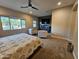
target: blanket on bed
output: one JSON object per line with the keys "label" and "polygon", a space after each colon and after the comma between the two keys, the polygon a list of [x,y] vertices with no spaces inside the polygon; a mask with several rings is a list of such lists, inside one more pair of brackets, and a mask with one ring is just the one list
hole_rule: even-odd
{"label": "blanket on bed", "polygon": [[39,38],[37,37],[36,37],[23,33],[19,34],[15,34],[17,35],[8,36],[3,38],[0,38],[0,59],[25,59],[29,57],[33,52],[36,48],[37,50],[37,47],[41,45],[41,42]]}

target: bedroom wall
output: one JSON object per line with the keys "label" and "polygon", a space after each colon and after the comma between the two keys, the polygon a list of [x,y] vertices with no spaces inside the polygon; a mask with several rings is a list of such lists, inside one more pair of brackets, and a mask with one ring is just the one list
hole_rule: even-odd
{"label": "bedroom wall", "polygon": [[72,42],[74,46],[74,52],[77,59],[78,59],[78,13],[77,15],[78,12],[77,11],[73,11],[73,16],[71,17],[73,17],[71,31],[72,29],[71,33],[72,31]]}
{"label": "bedroom wall", "polygon": [[74,49],[75,59],[78,59],[78,1],[76,0],[75,4],[73,6],[72,19],[72,21],[71,31],[72,35],[72,42],[74,46]]}
{"label": "bedroom wall", "polygon": [[51,31],[52,33],[58,35],[64,36],[66,38],[70,38],[71,33],[70,32],[71,17],[72,11],[72,6],[66,6],[68,7],[59,8],[61,9],[56,9],[52,11],[52,21],[51,28],[52,26]]}
{"label": "bedroom wall", "polygon": [[2,30],[1,23],[0,24],[0,36],[4,36],[14,34],[22,32],[27,32],[27,29],[32,27],[32,20],[37,17],[33,16],[32,16],[28,14],[27,14],[17,11],[10,9],[0,6],[0,15],[3,16],[10,16],[10,17],[14,16],[18,18],[24,18],[26,21],[26,28],[24,29],[16,30],[4,31]]}
{"label": "bedroom wall", "polygon": [[78,9],[77,11],[78,7],[78,1],[76,0],[77,4],[76,6],[71,6],[65,7],[58,9],[52,11],[52,26],[51,24],[52,28],[51,30],[53,31],[50,31],[54,34],[64,36],[65,38],[69,38],[67,39],[69,40],[73,43],[74,47],[74,53],[75,59],[78,59]]}

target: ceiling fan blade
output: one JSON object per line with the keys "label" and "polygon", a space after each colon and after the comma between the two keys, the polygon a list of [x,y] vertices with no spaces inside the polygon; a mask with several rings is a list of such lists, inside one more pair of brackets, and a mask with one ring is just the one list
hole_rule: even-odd
{"label": "ceiling fan blade", "polygon": [[30,0],[28,0],[29,5],[32,1]]}
{"label": "ceiling fan blade", "polygon": [[21,6],[21,8],[28,8],[28,6]]}
{"label": "ceiling fan blade", "polygon": [[31,6],[33,9],[40,10],[38,8]]}
{"label": "ceiling fan blade", "polygon": [[33,1],[29,0],[28,1],[28,6],[32,6],[31,2]]}

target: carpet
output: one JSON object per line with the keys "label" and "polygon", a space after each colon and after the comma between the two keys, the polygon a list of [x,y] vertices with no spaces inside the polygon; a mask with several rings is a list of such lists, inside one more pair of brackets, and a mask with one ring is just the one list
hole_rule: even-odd
{"label": "carpet", "polygon": [[37,51],[35,51],[37,52],[33,54],[29,59],[74,59],[73,54],[67,51],[67,46],[68,42],[66,40],[58,38],[48,37],[50,38],[45,39],[41,39],[43,44],[41,48]]}

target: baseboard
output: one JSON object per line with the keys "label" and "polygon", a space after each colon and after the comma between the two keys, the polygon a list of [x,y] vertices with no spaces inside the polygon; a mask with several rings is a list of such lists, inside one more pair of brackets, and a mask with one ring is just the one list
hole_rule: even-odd
{"label": "baseboard", "polygon": [[[78,59],[77,58],[74,51],[73,50],[73,55],[74,59]],[[70,42],[71,42],[73,41],[67,38],[64,39]]]}
{"label": "baseboard", "polygon": [[56,35],[56,38],[60,38],[66,40],[70,42],[72,42],[72,40],[63,36],[58,35],[56,34],[52,34],[54,38]]}
{"label": "baseboard", "polygon": [[73,52],[74,59],[77,59],[74,51]]}
{"label": "baseboard", "polygon": [[63,38],[66,40],[72,43],[72,40],[68,38]]}

